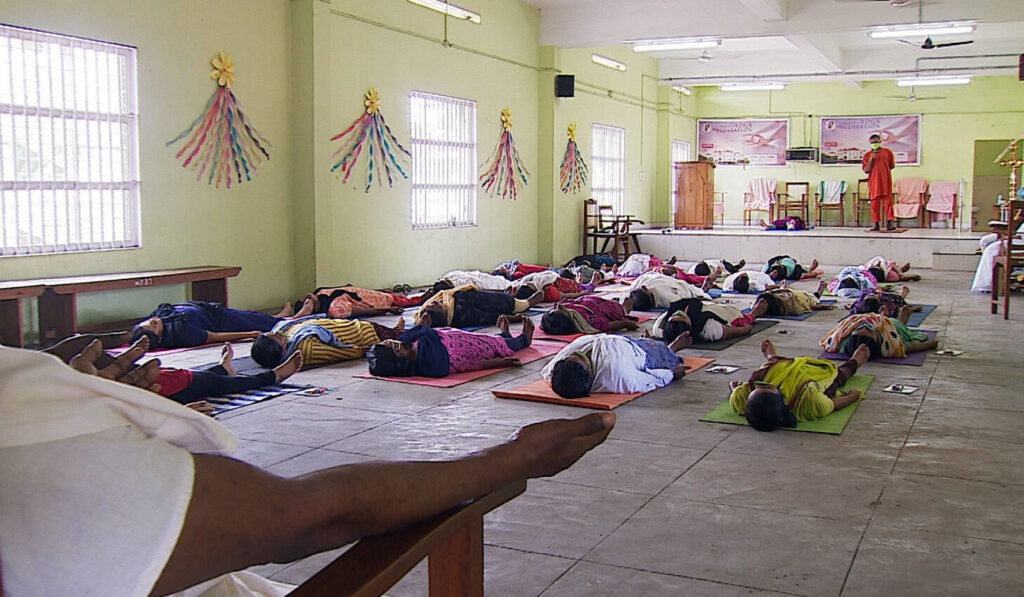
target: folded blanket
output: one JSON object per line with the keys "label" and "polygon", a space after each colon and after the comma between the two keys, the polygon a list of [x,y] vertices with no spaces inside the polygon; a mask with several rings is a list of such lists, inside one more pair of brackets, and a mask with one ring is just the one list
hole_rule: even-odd
{"label": "folded blanket", "polygon": [[894,191],[897,201],[893,207],[896,218],[913,218],[917,217],[920,209],[921,199],[921,194],[926,192],[928,188],[928,182],[925,178],[911,177],[894,180]]}

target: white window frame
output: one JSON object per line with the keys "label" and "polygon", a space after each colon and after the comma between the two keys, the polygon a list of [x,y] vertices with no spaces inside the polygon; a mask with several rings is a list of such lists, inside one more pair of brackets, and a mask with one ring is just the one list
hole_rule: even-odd
{"label": "white window frame", "polygon": [[670,161],[669,168],[672,191],[671,202],[673,213],[676,209],[678,198],[678,191],[677,186],[678,180],[675,169],[675,163],[680,162],[691,161],[692,146],[690,142],[676,139],[672,139],[670,149]]}
{"label": "white window frame", "polygon": [[476,102],[460,98],[413,91],[410,95],[410,143],[412,155],[411,175],[410,218],[413,229],[476,226],[477,178],[477,133]]}
{"label": "white window frame", "polygon": [[591,186],[592,196],[599,205],[610,205],[616,214],[624,214],[625,190],[625,129],[618,127],[594,123],[592,127],[591,160]]}
{"label": "white window frame", "polygon": [[141,247],[136,65],[137,48],[0,24],[0,256],[34,255],[134,248]]}

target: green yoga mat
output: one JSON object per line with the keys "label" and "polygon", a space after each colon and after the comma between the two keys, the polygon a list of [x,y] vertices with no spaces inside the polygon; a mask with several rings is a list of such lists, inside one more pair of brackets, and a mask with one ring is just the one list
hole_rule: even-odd
{"label": "green yoga mat", "polygon": [[[795,428],[779,428],[786,430],[840,435],[864,398],[821,419],[813,421],[799,422]],[[748,426],[745,417],[734,413],[727,399],[699,420],[701,421]],[[858,389],[865,395],[868,389],[875,379],[875,375],[856,374],[848,380],[846,384],[839,389],[843,391]]]}

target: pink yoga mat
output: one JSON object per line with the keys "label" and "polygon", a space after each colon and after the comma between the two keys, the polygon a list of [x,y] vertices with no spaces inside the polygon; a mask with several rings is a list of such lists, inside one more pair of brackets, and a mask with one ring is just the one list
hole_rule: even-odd
{"label": "pink yoga mat", "polygon": [[[448,388],[457,386],[461,384],[488,376],[513,367],[504,367],[457,373],[441,378],[436,378],[416,376],[404,377],[382,377],[372,375],[368,372],[358,374],[353,377],[392,381],[434,387]],[[529,347],[514,354],[525,364],[546,357],[554,355],[564,347],[562,343],[536,341]]]}

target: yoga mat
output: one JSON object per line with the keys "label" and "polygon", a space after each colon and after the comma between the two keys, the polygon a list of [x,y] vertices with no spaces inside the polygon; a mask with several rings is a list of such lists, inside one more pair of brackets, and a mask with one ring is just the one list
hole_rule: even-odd
{"label": "yoga mat", "polygon": [[917,305],[921,307],[921,310],[912,312],[907,323],[908,327],[917,327],[921,325],[928,315],[932,313],[937,307],[936,305]]}
{"label": "yoga mat", "polygon": [[[913,366],[922,366],[926,356],[930,351],[926,351],[910,352],[906,358],[874,358],[869,362],[880,363]],[[833,360],[848,360],[849,356],[840,353],[824,352],[818,358],[827,358]],[[927,334],[929,340],[935,339],[938,332],[929,330],[917,330]]]}
{"label": "yoga mat", "polygon": [[[793,320],[800,321],[805,320],[821,310],[812,310],[812,311],[798,315],[764,315],[763,317],[767,319],[784,320]],[[825,305],[835,305],[838,301],[831,299],[824,299],[819,301],[820,304]],[[748,308],[743,311],[746,313],[750,311]]]}
{"label": "yoga mat", "polygon": [[779,320],[769,319],[757,319],[752,326],[752,330],[749,335],[735,337],[708,343],[694,342],[691,348],[701,350],[707,350],[720,351],[738,342],[743,340],[779,323]]}
{"label": "yoga mat", "polygon": [[313,386],[305,385],[283,384],[269,385],[246,392],[206,398],[204,400],[218,407],[213,411],[212,416],[232,410],[283,395],[307,389]]}
{"label": "yoga mat", "polygon": [[[252,375],[258,374],[268,370],[268,369],[256,363],[250,356],[233,358],[231,362],[237,374]],[[214,362],[203,364],[195,367],[191,367],[192,369],[209,370],[220,365],[220,360]],[[306,371],[334,364],[336,363],[322,363],[313,365],[304,364],[301,370]]]}
{"label": "yoga mat", "polygon": [[[491,393],[500,398],[524,400],[604,410],[611,410],[635,399],[647,392],[641,392],[625,394],[599,393],[594,393],[586,397],[571,399],[563,398],[554,392],[547,381],[540,379],[523,386],[509,390],[495,390]],[[691,357],[687,356],[683,358],[685,364],[691,367],[687,374],[691,374],[711,363],[715,359]]]}
{"label": "yoga mat", "polygon": [[[398,382],[434,387],[449,388],[512,368],[513,367],[503,367],[458,373],[439,378],[415,376],[403,377],[385,377],[372,375],[368,372],[357,374],[352,377],[374,379]],[[555,354],[565,346],[554,342],[535,342],[529,347],[514,354],[525,364]]]}
{"label": "yoga mat", "polygon": [[[783,427],[779,429],[785,430],[840,435],[863,400],[863,396],[860,400],[842,409],[835,411],[824,418],[813,421],[798,422],[797,426],[792,428]],[[699,421],[749,426],[744,416],[734,413],[727,399],[699,420]],[[875,375],[856,374],[849,379],[845,385],[840,388],[841,392],[856,389],[861,391],[862,395],[866,395],[868,389],[875,379]]]}

